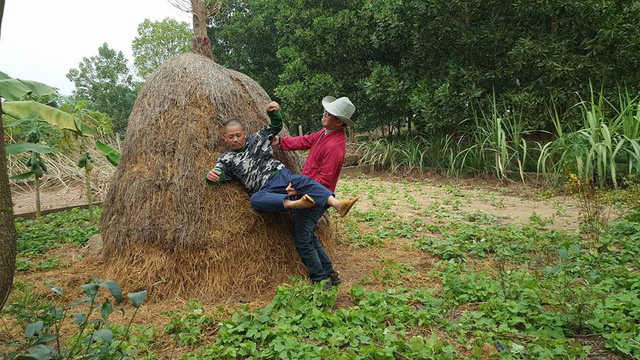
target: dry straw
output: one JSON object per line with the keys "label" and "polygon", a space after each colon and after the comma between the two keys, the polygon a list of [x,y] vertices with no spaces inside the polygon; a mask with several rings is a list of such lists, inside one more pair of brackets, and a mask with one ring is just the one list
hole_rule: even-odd
{"label": "dry straw", "polygon": [[[293,239],[293,228],[290,213],[258,214],[251,209],[248,195],[233,181],[217,186],[208,186],[204,180],[204,173],[211,168],[224,148],[222,139],[223,123],[231,119],[242,120],[249,133],[254,132],[269,122],[265,112],[269,97],[257,83],[245,75],[225,68],[200,55],[184,54],[171,59],[158,68],[147,80],[139,95],[130,117],[122,157],[106,197],[101,223],[106,275],[130,289],[151,289],[153,298],[163,298],[167,296],[213,298],[246,297],[272,288],[292,275],[304,275],[304,269],[296,252]],[[293,153],[276,152],[276,156],[295,172],[300,170],[300,157]],[[326,224],[321,224],[319,234],[326,246],[332,247],[333,230]]]}

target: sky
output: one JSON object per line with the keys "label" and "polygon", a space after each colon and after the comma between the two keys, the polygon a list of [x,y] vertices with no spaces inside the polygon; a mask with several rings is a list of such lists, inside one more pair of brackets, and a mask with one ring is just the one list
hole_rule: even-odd
{"label": "sky", "polygon": [[191,16],[175,7],[165,0],[6,0],[0,35],[0,71],[7,73],[10,77],[38,81],[59,89],[61,94],[69,96],[75,87],[66,77],[69,69],[78,67],[83,58],[97,55],[99,47],[106,42],[110,48],[123,52],[128,59],[128,64],[131,70],[133,62],[131,46],[133,40],[137,35],[137,26],[147,18],[153,21],[158,21],[168,17],[191,23]]}

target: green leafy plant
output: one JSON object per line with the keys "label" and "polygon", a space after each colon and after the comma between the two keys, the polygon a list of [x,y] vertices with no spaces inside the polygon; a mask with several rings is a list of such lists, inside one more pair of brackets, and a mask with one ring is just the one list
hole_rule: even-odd
{"label": "green leafy plant", "polygon": [[48,169],[41,157],[41,153],[49,153],[53,151],[53,149],[45,145],[39,143],[39,135],[36,134],[32,137],[33,143],[18,143],[6,145],[5,150],[8,155],[16,155],[27,151],[30,154],[25,164],[31,170],[27,172],[19,175],[12,176],[11,179],[16,180],[24,180],[33,177],[35,184],[35,193],[36,219],[40,218],[41,213],[40,192],[40,179]]}
{"label": "green leafy plant", "polygon": [[[219,321],[211,314],[206,314],[203,309],[200,299],[190,299],[187,304],[185,310],[177,312],[169,311],[167,314],[170,318],[168,323],[164,327],[164,332],[172,336],[181,345],[195,345],[203,342],[205,333],[212,334],[218,331]],[[220,308],[218,311],[222,311]]]}
{"label": "green leafy plant", "polygon": [[[115,311],[125,311],[120,305],[123,299],[122,289],[116,282],[109,280],[102,282],[95,278],[88,283],[81,286],[83,292],[85,296],[61,308],[52,301],[46,308],[40,307],[42,311],[37,313],[38,320],[27,324],[24,329],[24,340],[20,343],[10,344],[16,350],[6,355],[8,359],[43,359],[54,358],[63,359],[86,358],[110,358],[130,356],[136,352],[121,346],[112,347],[114,340],[114,333],[108,326],[108,318]],[[122,339],[128,339],[132,323],[138,310],[146,297],[146,291],[128,293],[127,297],[135,310],[123,335]],[[70,337],[66,343],[62,341],[61,329],[66,321],[71,318],[77,327],[76,332]],[[51,285],[50,290],[58,297],[63,299],[65,295],[63,289]],[[100,289],[107,289],[114,300],[106,299],[100,302]],[[82,312],[74,312],[69,316],[69,312],[86,304],[86,310]]]}
{"label": "green leafy plant", "polygon": [[[640,175],[640,141],[637,130],[640,125],[639,107],[640,103],[638,98],[620,97],[620,102],[617,106],[606,100],[602,92],[597,95],[591,86],[590,101],[581,101],[576,106],[581,110],[583,123],[582,128],[576,131],[565,133],[560,118],[555,110],[551,112],[552,121],[555,127],[558,138],[552,142],[548,143],[541,147],[540,156],[538,160],[538,171],[544,174],[551,181],[556,183],[571,173],[576,174],[581,180],[589,183],[593,181],[602,189],[609,182],[616,188],[621,178],[629,174]],[[612,117],[606,114],[613,112]]]}
{"label": "green leafy plant", "polygon": [[97,148],[113,166],[118,166],[121,157],[121,153],[115,149],[106,144],[103,143],[97,140],[95,144]]}

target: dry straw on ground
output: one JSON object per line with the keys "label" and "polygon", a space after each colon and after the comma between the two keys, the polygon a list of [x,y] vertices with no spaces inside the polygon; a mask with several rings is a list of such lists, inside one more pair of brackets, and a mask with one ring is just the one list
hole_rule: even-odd
{"label": "dry straw on ground", "polygon": [[[304,275],[304,269],[295,250],[291,218],[288,213],[258,214],[251,210],[248,194],[237,184],[231,181],[219,186],[208,186],[203,177],[224,149],[222,138],[223,123],[230,119],[242,120],[250,134],[268,123],[265,111],[269,98],[262,88],[246,75],[227,69],[200,55],[185,54],[171,59],[157,69],[147,80],[139,95],[130,117],[122,157],[107,194],[102,217],[103,256],[106,262],[104,278],[112,278],[129,289],[151,289],[152,297],[157,299],[169,296],[212,298],[244,297],[272,288],[292,275]],[[300,171],[300,158],[295,154],[278,152],[275,156],[294,171]],[[320,225],[320,238],[330,249],[333,232],[328,225]]]}

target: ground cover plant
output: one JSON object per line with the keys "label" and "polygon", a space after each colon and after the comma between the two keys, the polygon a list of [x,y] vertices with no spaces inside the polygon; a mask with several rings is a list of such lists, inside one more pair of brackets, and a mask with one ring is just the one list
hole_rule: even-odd
{"label": "ground cover plant", "polygon": [[[259,300],[226,303],[197,299],[168,306],[152,302],[140,308],[142,315],[130,323],[135,307],[127,308],[127,316],[111,316],[101,324],[88,324],[83,332],[76,324],[60,338],[62,352],[58,350],[54,337],[41,337],[52,332],[32,333],[33,327],[45,329],[51,305],[62,308],[87,294],[72,292],[63,300],[47,286],[38,285],[48,275],[74,271],[72,267],[55,269],[33,265],[39,261],[38,254],[53,254],[60,245],[75,247],[82,244],[98,228],[89,226],[86,209],[41,217],[40,222],[18,220],[19,254],[34,254],[24,262],[30,265],[29,271],[18,273],[18,285],[2,315],[2,352],[37,353],[26,349],[38,345],[51,347],[59,354],[72,349],[75,341],[81,337],[83,358],[127,357],[144,358],[182,357],[186,359],[223,358],[449,359],[468,358],[540,359],[640,357],[640,331],[638,321],[640,309],[640,221],[631,199],[622,218],[612,219],[598,238],[581,234],[576,215],[581,203],[540,189],[525,196],[513,193],[514,187],[491,189],[480,183],[425,181],[415,178],[358,176],[342,180],[337,193],[359,195],[362,199],[352,216],[338,221],[337,230],[342,234],[337,257],[344,284],[327,292],[296,277]],[[631,193],[620,190],[608,197],[620,204]],[[96,302],[96,317],[103,307]],[[528,216],[516,214],[525,207]]]}
{"label": "ground cover plant", "polygon": [[[37,220],[28,220],[16,217],[17,245],[17,271],[25,271],[33,269],[45,270],[56,268],[59,263],[59,257],[46,256],[48,251],[55,249],[64,244],[71,244],[79,246],[84,246],[91,236],[100,232],[98,226],[89,221],[89,215],[88,210],[78,208],[65,212],[48,214]],[[97,216],[101,214],[101,208],[97,208]]]}

